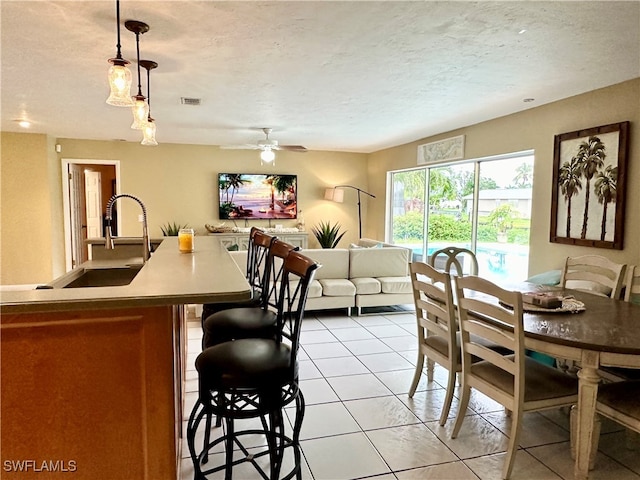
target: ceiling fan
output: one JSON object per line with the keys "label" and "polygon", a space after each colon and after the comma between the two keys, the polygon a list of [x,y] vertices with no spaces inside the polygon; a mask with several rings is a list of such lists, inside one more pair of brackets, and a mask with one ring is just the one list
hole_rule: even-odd
{"label": "ceiling fan", "polygon": [[262,128],[266,139],[260,140],[255,144],[225,145],[219,147],[223,149],[239,149],[260,150],[261,152],[260,156],[262,161],[269,163],[273,162],[275,158],[274,150],[284,150],[303,153],[307,151],[306,147],[299,145],[280,145],[277,140],[269,138],[273,128]]}

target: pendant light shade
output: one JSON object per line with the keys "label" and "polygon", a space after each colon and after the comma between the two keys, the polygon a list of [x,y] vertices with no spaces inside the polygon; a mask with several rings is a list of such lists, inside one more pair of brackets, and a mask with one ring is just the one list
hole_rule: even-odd
{"label": "pendant light shade", "polygon": [[130,90],[132,78],[131,72],[126,66],[129,62],[125,64],[116,64],[117,59],[109,59],[114,64],[109,68],[108,77],[110,89],[110,95],[106,101],[109,105],[118,106],[130,107],[133,105],[133,101],[130,95]]}
{"label": "pendant light shade", "polygon": [[265,162],[271,164],[275,159],[275,154],[272,149],[268,147],[261,151],[260,156],[262,165],[264,161]]}
{"label": "pendant light shade", "polygon": [[158,64],[156,62],[149,60],[140,60],[138,64],[147,70],[147,105],[148,109],[147,113],[147,117],[142,128],[143,136],[142,145],[149,146],[157,146],[158,144],[155,137],[156,131],[156,124],[150,113],[150,70],[157,68]]}
{"label": "pendant light shade", "polygon": [[158,144],[155,137],[156,131],[156,125],[154,119],[148,116],[148,120],[145,124],[142,130],[143,134],[143,139],[141,144],[147,146],[157,146]]}
{"label": "pendant light shade", "polygon": [[141,95],[137,95],[133,98],[135,99],[134,104],[132,108],[133,117],[133,121],[131,125],[132,129],[142,130],[143,129],[149,115],[149,107],[145,97]]}
{"label": "pendant light shade", "polygon": [[149,31],[149,26],[143,22],[132,20],[125,21],[125,27],[130,31],[135,33],[136,37],[136,45],[138,68],[137,66],[138,76],[138,93],[133,97],[134,101],[134,104],[132,108],[133,118],[133,122],[130,128],[142,130],[147,120],[149,113],[149,108],[145,97],[142,93],[141,87],[139,39],[140,35]]}
{"label": "pendant light shade", "polygon": [[120,21],[119,0],[116,0],[117,34],[117,53],[115,58],[108,59],[111,64],[108,73],[108,78],[110,89],[110,94],[106,102],[108,105],[129,107],[133,105],[130,93],[132,78],[131,72],[128,67],[130,62],[122,58],[121,52],[120,35]]}

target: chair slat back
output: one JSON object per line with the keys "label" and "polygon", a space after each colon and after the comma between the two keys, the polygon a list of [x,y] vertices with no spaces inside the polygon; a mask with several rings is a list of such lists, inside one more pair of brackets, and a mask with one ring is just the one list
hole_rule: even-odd
{"label": "chair slat back", "polygon": [[627,302],[640,303],[640,268],[636,266],[632,265],[627,267],[627,273],[625,283],[625,291],[624,300]]}
{"label": "chair slat back", "polygon": [[262,295],[263,290],[268,290],[268,286],[264,282],[268,280],[266,272],[267,260],[269,251],[272,243],[278,238],[267,234],[254,226],[250,233],[247,258],[246,273],[246,277],[253,292]]}
{"label": "chair slat back", "polygon": [[[517,385],[519,378],[524,378],[524,333],[523,324],[522,293],[505,290],[487,280],[474,276],[454,277],[458,302],[458,315],[462,341],[463,369],[470,369],[472,354],[504,370],[514,376]],[[479,339],[484,339],[514,352],[514,356],[504,356],[484,344]],[[469,376],[474,376],[469,370]]]}
{"label": "chair slat back", "polygon": [[[613,262],[605,257],[597,255],[585,255],[576,257],[567,257],[564,267],[561,274],[560,285],[564,288],[574,288],[610,297],[619,300],[621,292],[624,272],[626,265]],[[566,282],[570,282],[568,286]]]}
{"label": "chair slat back", "polygon": [[453,300],[451,278],[448,273],[442,272],[423,262],[411,262],[410,271],[418,328],[425,330],[419,332],[419,337],[424,338],[434,335],[441,337],[446,340],[449,347],[449,357],[453,363],[458,363],[458,351],[456,339],[457,325]]}
{"label": "chair slat back", "polygon": [[272,243],[269,249],[266,262],[265,275],[265,288],[262,293],[261,302],[263,308],[267,308],[271,307],[272,310],[278,311],[278,293],[283,273],[285,261],[290,252],[299,250],[299,248],[283,241],[275,239]]}
{"label": "chair slat back", "polygon": [[[446,247],[436,251],[429,257],[429,265],[435,268],[438,268],[440,262],[439,257],[444,257],[444,271],[451,274],[455,273],[456,275],[461,276],[466,274],[471,275],[478,275],[478,264],[477,259],[473,251],[465,248],[453,247]],[[466,261],[468,261],[468,272],[464,271]],[[455,271],[452,271],[452,266]]]}
{"label": "chair slat back", "polygon": [[284,260],[281,277],[279,282],[278,303],[278,321],[279,341],[285,340],[290,344],[292,358],[291,367],[295,368],[297,354],[299,347],[300,332],[308,293],[309,286],[314,279],[316,270],[322,266],[317,262],[295,250],[291,250]]}

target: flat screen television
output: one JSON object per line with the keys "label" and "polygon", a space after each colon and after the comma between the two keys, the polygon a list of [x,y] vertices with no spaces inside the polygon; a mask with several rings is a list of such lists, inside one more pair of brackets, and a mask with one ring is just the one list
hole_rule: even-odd
{"label": "flat screen television", "polygon": [[218,173],[219,204],[219,216],[220,220],[253,219],[297,219],[297,175],[246,174]]}

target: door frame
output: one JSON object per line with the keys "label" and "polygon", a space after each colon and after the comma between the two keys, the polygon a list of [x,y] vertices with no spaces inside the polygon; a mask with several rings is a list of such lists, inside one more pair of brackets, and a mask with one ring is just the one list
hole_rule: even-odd
{"label": "door frame", "polygon": [[[115,189],[116,194],[120,194],[120,160],[115,160],[78,159],[61,158],[61,174],[63,205],[64,228],[65,250],[65,269],[68,273],[72,268],[72,230],[70,210],[70,204],[69,171],[69,165],[76,164],[108,165],[115,167],[116,183]],[[121,231],[120,216],[119,215],[117,221],[118,231]]]}

